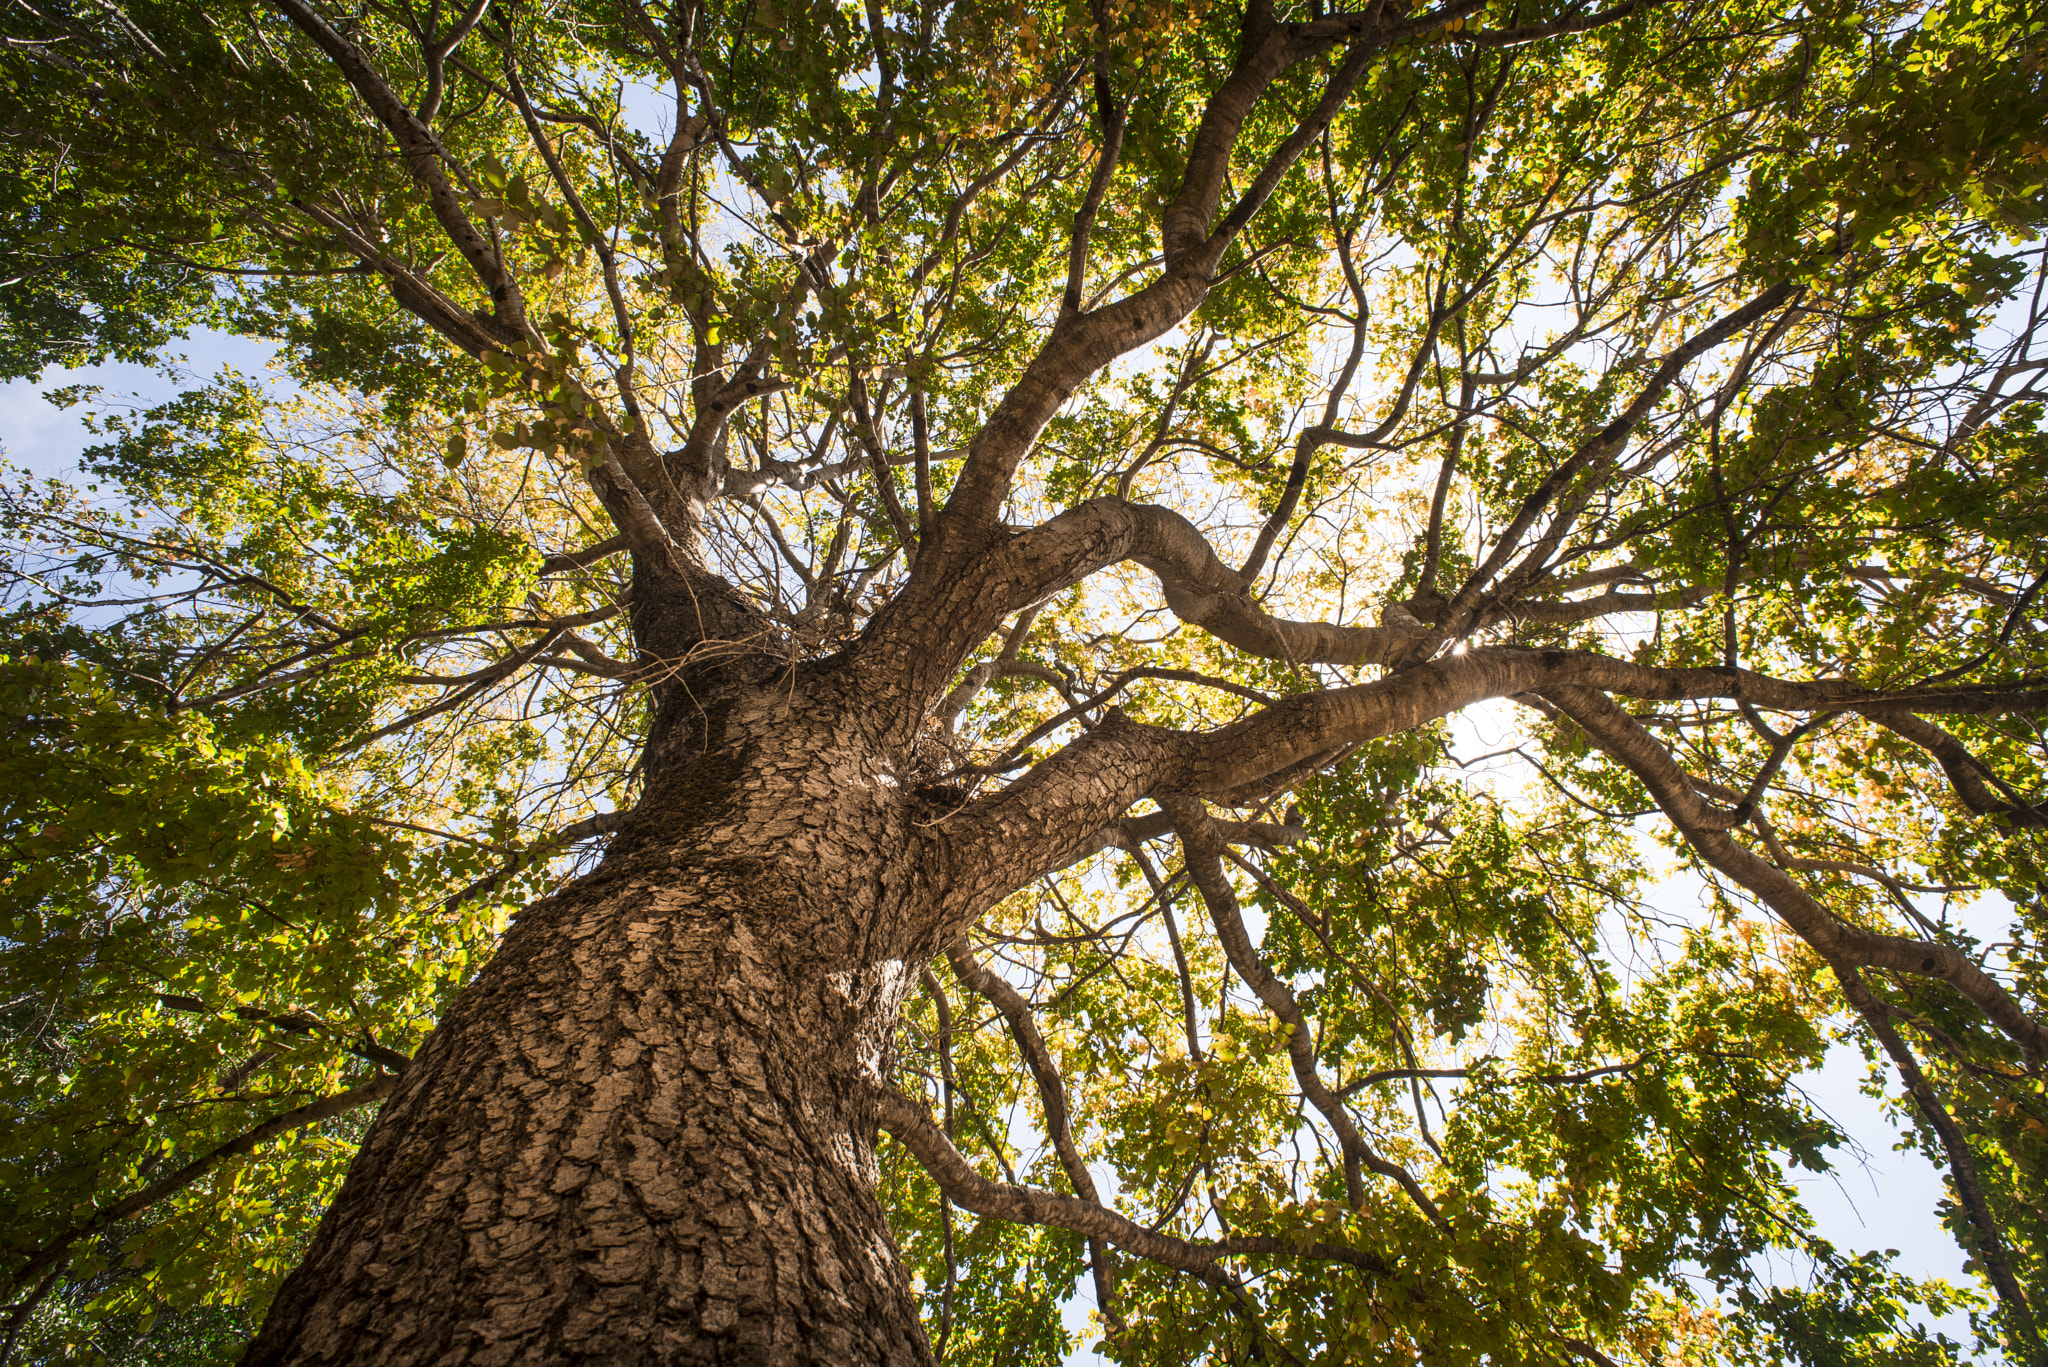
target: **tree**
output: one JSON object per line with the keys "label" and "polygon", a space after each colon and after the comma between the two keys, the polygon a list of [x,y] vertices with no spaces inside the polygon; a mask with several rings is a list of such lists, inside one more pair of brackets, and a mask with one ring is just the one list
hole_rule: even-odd
{"label": "tree", "polygon": [[[1131,1361],[1955,1361],[1914,1310],[1969,1308],[1984,1347],[2039,1363],[2048,1283],[2042,636],[2044,19],[2028,5],[1891,3],[1191,5],[436,4],[19,5],[7,14],[8,364],[148,353],[201,322],[279,341],[295,388],[223,374],[142,412],[97,393],[86,486],[15,479],[6,701],[8,1345],[56,1312],[146,1335],[157,1312],[268,1303],[244,1362],[1056,1360],[1067,1289],[1085,1275],[1108,1355]],[[1981,1287],[1921,1283],[1818,1236],[1787,1175],[1845,1140],[1797,1084],[1835,1038],[1853,1041],[1950,1187],[1942,1212]],[[1659,924],[1634,833],[1655,827],[1710,895],[1696,923]],[[1474,780],[1450,723],[1483,705],[1519,709],[1516,782]],[[1990,937],[1963,910],[2002,897],[2009,925]],[[1776,1249],[1809,1269],[1780,1286],[1757,1257]]]}

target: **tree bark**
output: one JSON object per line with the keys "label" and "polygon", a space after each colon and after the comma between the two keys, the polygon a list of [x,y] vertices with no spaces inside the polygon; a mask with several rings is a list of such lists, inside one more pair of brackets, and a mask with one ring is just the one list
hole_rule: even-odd
{"label": "tree bark", "polygon": [[668,732],[669,764],[598,871],[520,913],[491,962],[452,1005],[377,1120],[306,1260],[287,1281],[244,1363],[493,1364],[517,1362],[926,1364],[933,1360],[876,1193],[872,1085],[885,1077],[897,1010],[929,953],[930,897],[907,850],[919,804],[860,726],[850,678],[820,686],[762,685]]}

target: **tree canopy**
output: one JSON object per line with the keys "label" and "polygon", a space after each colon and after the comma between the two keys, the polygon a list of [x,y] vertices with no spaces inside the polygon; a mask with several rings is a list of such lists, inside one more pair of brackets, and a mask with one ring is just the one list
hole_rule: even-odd
{"label": "tree canopy", "polygon": [[[6,1360],[233,1361],[315,1236],[374,1115],[522,907],[648,849],[653,814],[723,800],[661,786],[673,753],[715,751],[725,703],[886,665],[911,703],[875,694],[909,864],[939,885],[929,947],[883,955],[912,987],[862,1104],[882,1132],[878,1192],[934,1354],[950,1364],[1057,1362],[1083,1340],[1117,1363],[2048,1363],[2048,657],[2047,436],[2048,16],[2020,0],[1689,0],[1288,3],[476,0],[470,4],[58,0],[0,16],[0,364],[9,376],[163,355],[202,327],[276,343],[281,375],[189,375],[163,404],[68,386],[94,435],[75,479],[6,472],[0,514],[10,554],[0,645],[0,1152]],[[1796,1179],[1851,1161],[1805,1084],[1834,1046],[1859,1050],[1911,1146],[1947,1175],[1939,1220],[1969,1258],[1967,1285],[1922,1279],[1817,1230]],[[1652,897],[1667,858],[1705,887],[1699,916],[1675,921]],[[1458,737],[1474,707],[1512,734],[1496,756]],[[768,834],[801,871],[806,807]],[[820,761],[820,804],[850,781]]]}

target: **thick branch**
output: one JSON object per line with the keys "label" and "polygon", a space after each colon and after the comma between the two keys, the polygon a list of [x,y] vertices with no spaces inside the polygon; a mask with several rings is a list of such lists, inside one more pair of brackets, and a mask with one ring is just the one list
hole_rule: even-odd
{"label": "thick branch", "polygon": [[1994,793],[1986,778],[1996,781],[1995,776],[1955,735],[1921,717],[1903,711],[1874,709],[1864,712],[1870,719],[1926,750],[1938,761],[1962,804],[1974,814],[2004,816],[2013,827],[2048,827],[2048,810],[2019,800],[2015,793],[2007,800]]}
{"label": "thick branch", "polygon": [[[1237,722],[1202,733],[1136,724],[1117,710],[1002,792],[970,802],[933,828],[952,870],[952,902],[942,914],[954,934],[1009,891],[1108,846],[1102,832],[1140,799],[1172,791],[1232,800],[1247,792],[1272,792],[1342,754],[1350,745],[1405,731],[1486,699],[1573,688],[1658,700],[1729,698],[1767,709],[1808,714],[1850,710],[1985,713],[2048,712],[2048,691],[1972,688],[1871,691],[1847,680],[1790,681],[1735,668],[1658,668],[1583,651],[1490,647],[1430,662],[1370,683],[1287,697]],[[1899,966],[1918,971],[1917,942],[1900,941]],[[1960,959],[1953,982],[1990,980]],[[1678,776],[1684,802],[1699,802]]]}

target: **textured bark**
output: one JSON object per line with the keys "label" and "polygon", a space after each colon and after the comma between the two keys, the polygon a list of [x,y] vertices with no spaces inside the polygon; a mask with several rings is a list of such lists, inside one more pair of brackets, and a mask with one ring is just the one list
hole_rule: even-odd
{"label": "textured bark", "polygon": [[863,1087],[881,1078],[900,1001],[917,976],[904,962],[926,901],[901,858],[917,803],[859,732],[841,725],[844,698],[764,689],[732,700],[696,731],[703,749],[663,777],[598,872],[522,912],[482,975],[461,994],[378,1119],[307,1259],[285,1285],[247,1363],[775,1362],[926,1363],[931,1357],[875,1192],[874,1123]]}

